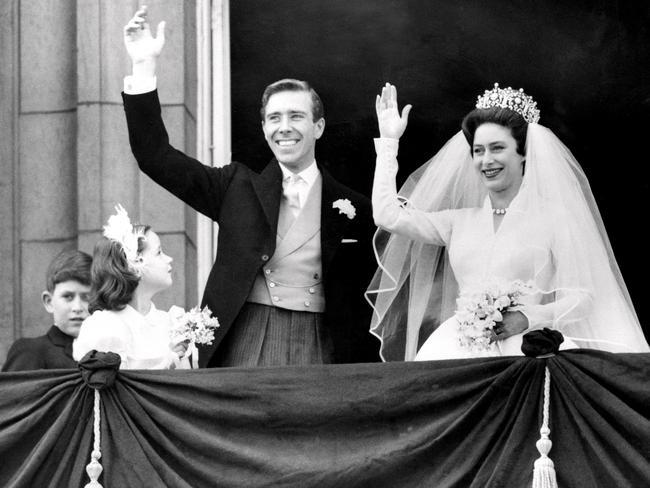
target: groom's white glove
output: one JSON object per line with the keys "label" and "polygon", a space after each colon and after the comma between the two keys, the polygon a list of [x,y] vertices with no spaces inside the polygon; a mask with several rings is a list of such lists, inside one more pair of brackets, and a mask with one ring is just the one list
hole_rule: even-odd
{"label": "groom's white glove", "polygon": [[156,63],[164,45],[165,39],[165,22],[161,21],[157,27],[156,38],[152,36],[148,19],[147,6],[142,6],[124,27],[124,43],[132,62],[132,75],[124,77],[124,91],[128,94],[138,94],[156,90]]}
{"label": "groom's white glove", "polygon": [[131,58],[134,76],[155,77],[156,61],[162,50],[165,40],[165,22],[163,21],[158,24],[156,38],[152,36],[149,24],[147,6],[142,6],[124,28],[124,42],[128,53]]}

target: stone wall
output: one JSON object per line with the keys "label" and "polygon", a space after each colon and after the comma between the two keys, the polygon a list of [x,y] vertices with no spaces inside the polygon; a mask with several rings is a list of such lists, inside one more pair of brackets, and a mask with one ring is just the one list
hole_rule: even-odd
{"label": "stone wall", "polygon": [[[173,287],[155,299],[160,309],[174,304],[191,306],[197,303],[196,282],[196,214],[140,173],[130,152],[120,93],[123,76],[129,72],[130,65],[122,40],[122,28],[136,9],[139,2],[120,0],[79,0],[75,2],[55,0],[10,1],[0,3],[0,126],[3,136],[0,140],[0,274],[0,365],[4,360],[9,346],[17,337],[42,335],[49,327],[52,321],[41,305],[40,295],[45,286],[45,270],[50,260],[61,250],[76,247],[90,253],[101,234],[101,228],[117,203],[122,203],[135,221],[150,224],[161,237],[165,251],[174,258]],[[160,60],[158,83],[164,116],[172,144],[191,155],[196,153],[196,22],[195,1],[148,1],[154,25],[164,18],[167,22],[166,45]]]}

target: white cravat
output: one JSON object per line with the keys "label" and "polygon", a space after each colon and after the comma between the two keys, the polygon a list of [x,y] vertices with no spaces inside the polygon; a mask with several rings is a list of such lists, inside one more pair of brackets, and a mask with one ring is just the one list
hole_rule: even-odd
{"label": "white cravat", "polygon": [[288,206],[294,217],[298,216],[302,207],[304,202],[300,195],[301,191],[308,183],[299,175],[295,174],[285,177],[283,180],[283,196],[288,200]]}
{"label": "white cravat", "polygon": [[298,173],[294,173],[280,162],[279,164],[283,177],[282,181],[283,193],[283,198],[287,198],[286,202],[294,217],[298,215],[301,209],[305,204],[308,198],[311,188],[318,177],[320,173],[315,161],[310,166]]}

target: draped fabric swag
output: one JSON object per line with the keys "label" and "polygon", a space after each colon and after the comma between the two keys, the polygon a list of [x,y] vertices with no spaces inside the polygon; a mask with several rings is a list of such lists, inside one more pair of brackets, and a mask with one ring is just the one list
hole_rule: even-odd
{"label": "draped fabric swag", "polygon": [[[192,371],[120,371],[113,385],[101,390],[101,482],[104,487],[424,487],[530,487],[541,419],[545,365],[551,373],[550,405],[551,453],[560,487],[650,487],[650,354],[617,354],[575,349],[548,359],[510,357],[413,363],[363,364],[247,369],[216,369]],[[93,392],[75,369],[0,374],[0,487],[82,487],[89,480],[84,470],[92,448]]]}

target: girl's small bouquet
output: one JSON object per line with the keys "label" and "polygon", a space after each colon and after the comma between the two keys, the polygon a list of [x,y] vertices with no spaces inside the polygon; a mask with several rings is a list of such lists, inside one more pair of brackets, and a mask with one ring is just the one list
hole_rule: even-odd
{"label": "girl's small bouquet", "polygon": [[192,355],[193,363],[193,367],[197,367],[198,363],[198,351],[195,346],[197,344],[211,345],[214,340],[214,330],[220,325],[218,319],[212,316],[210,309],[206,306],[202,309],[197,306],[186,312],[183,308],[176,306],[172,306],[168,312],[172,320],[171,337],[171,342],[176,343],[183,341],[189,341],[189,346],[186,355]]}
{"label": "girl's small bouquet", "polygon": [[454,315],[458,322],[458,334],[461,347],[472,352],[484,352],[490,350],[493,336],[492,331],[496,323],[503,321],[503,313],[522,304],[521,298],[534,292],[534,287],[532,283],[526,283],[520,280],[509,281],[501,280],[496,280],[465,290],[457,300],[457,309]]}

